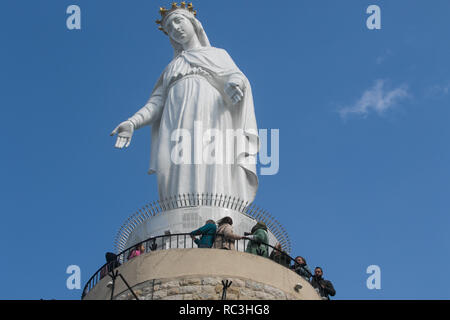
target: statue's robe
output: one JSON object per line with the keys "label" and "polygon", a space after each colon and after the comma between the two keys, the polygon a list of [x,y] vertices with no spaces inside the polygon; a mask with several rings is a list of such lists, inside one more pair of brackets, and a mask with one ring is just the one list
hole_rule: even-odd
{"label": "statue's robe", "polygon": [[[185,194],[221,194],[252,202],[257,191],[258,181],[256,170],[256,157],[259,147],[256,121],[250,83],[225,50],[212,47],[202,47],[180,52],[165,69],[159,79],[146,106],[130,119],[139,127],[148,124],[152,124],[151,139],[151,150],[149,174],[156,173],[158,180],[159,199]],[[224,91],[225,85],[230,81],[243,84],[244,97],[240,102],[234,105]],[[212,140],[202,134],[208,131],[214,136]],[[237,134],[236,139],[231,140],[232,134]]]}

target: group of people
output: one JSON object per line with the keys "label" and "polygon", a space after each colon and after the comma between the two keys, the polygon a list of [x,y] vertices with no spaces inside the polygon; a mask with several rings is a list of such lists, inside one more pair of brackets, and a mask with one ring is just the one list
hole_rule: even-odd
{"label": "group of people", "polygon": [[281,244],[277,244],[269,257],[267,227],[264,222],[258,222],[252,229],[250,233],[244,233],[244,237],[233,233],[233,222],[231,217],[224,217],[216,223],[212,220],[207,220],[205,225],[191,232],[190,235],[199,248],[215,248],[231,250],[235,250],[235,241],[243,239],[250,240],[247,245],[245,251],[249,253],[267,257],[291,269],[298,274],[312,285],[323,299],[329,299],[330,296],[334,296],[336,292],[331,281],[323,279],[323,271],[321,267],[316,267],[313,275],[303,256],[297,256],[293,265],[291,267],[291,259],[282,249]]}
{"label": "group of people", "polygon": [[333,285],[331,281],[323,279],[323,271],[321,267],[316,267],[314,270],[314,274],[311,273],[311,271],[306,263],[306,261],[302,256],[297,256],[295,259],[294,265],[289,267],[306,280],[315,288],[322,298],[329,300],[329,296],[335,296],[336,292]]}
{"label": "group of people", "polygon": [[[191,237],[199,248],[214,248],[230,250],[235,250],[235,241],[238,240],[245,239],[250,240],[246,248],[246,252],[263,256],[268,257],[268,238],[267,227],[264,222],[258,222],[252,229],[250,233],[244,233],[244,237],[234,233],[232,226],[233,222],[232,218],[227,216],[221,219],[216,223],[212,220],[208,220],[205,225],[195,230],[190,233]],[[200,239],[196,237],[200,235]]]}
{"label": "group of people", "polygon": [[[269,254],[269,241],[267,225],[263,222],[257,222],[249,233],[244,233],[244,237],[234,233],[232,226],[233,222],[232,218],[227,216],[221,219],[216,223],[212,220],[207,220],[205,225],[191,232],[190,235],[196,245],[200,248],[213,248],[231,250],[235,250],[235,241],[245,239],[249,240],[245,251],[249,253],[269,258],[274,261],[286,267],[291,269],[311,284],[317,291],[323,299],[329,299],[329,296],[334,296],[336,292],[331,281],[323,279],[323,271],[321,267],[316,267],[313,274],[308,266],[304,257],[300,256],[296,257],[293,264],[291,266],[291,259],[287,253],[282,250],[281,244],[276,244],[275,249]],[[106,253],[106,259],[108,264],[102,269],[101,278],[118,266],[120,265],[116,255],[112,253]],[[145,253],[146,249],[144,243],[140,243],[130,250],[127,257],[128,260]]]}

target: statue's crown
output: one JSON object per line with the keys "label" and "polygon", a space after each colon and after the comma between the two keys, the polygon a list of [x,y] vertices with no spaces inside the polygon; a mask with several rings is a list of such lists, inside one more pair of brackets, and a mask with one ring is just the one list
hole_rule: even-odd
{"label": "statue's crown", "polygon": [[194,8],[192,3],[187,4],[184,1],[180,3],[180,7],[176,2],[172,2],[170,10],[163,7],[160,7],[159,11],[161,15],[161,20],[156,20],[156,22],[159,26],[158,29],[162,31],[167,35],[167,32],[163,29],[162,25],[165,18],[175,11],[180,9],[185,10],[196,16],[197,12]]}

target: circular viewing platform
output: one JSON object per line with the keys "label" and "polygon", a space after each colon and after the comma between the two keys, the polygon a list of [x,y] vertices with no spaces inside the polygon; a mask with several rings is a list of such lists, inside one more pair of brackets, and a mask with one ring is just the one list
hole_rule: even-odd
{"label": "circular viewing platform", "polygon": [[[84,287],[82,299],[189,299],[210,300],[221,299],[223,292],[223,286],[222,281],[229,280],[232,284],[228,291],[227,299],[243,299],[247,300],[258,299],[270,300],[275,299],[320,299],[317,293],[312,287],[309,282],[289,268],[296,263],[286,252],[277,249],[269,244],[260,244],[265,249],[255,254],[244,252],[250,240],[244,239],[234,241],[236,250],[227,250],[211,248],[197,249],[189,233],[157,236],[150,238],[138,244],[143,250],[141,255],[131,258],[133,247],[128,248],[120,253],[111,261],[102,266],[89,280]],[[116,280],[112,290],[111,285],[111,276],[118,272],[125,281]]]}
{"label": "circular viewing platform", "polygon": [[117,267],[116,271],[122,275],[126,282],[116,279],[113,295],[111,285],[111,276],[106,276],[101,279],[84,295],[83,300],[124,300],[131,299],[150,300],[218,300],[223,299],[224,289],[223,281],[231,281],[231,285],[226,291],[226,300],[320,300],[318,294],[308,282],[290,269],[268,258],[234,250],[210,249],[190,249],[155,250],[136,257]]}
{"label": "circular viewing platform", "polygon": [[[118,231],[115,241],[117,255],[112,254],[114,259],[101,267],[88,281],[83,290],[82,299],[199,299],[204,300],[219,299],[248,299],[320,299],[317,293],[307,281],[290,268],[296,263],[289,255],[291,248],[291,243],[284,227],[266,211],[251,203],[232,197],[216,194],[184,194],[148,204],[131,215]],[[234,250],[212,249],[198,249],[189,233],[204,225],[207,220],[217,221],[226,216],[231,217],[233,221],[233,233],[242,236],[251,231],[257,222],[263,222],[267,227],[268,243],[258,243],[260,249],[252,253],[245,253],[249,240],[245,238],[234,241]],[[139,245],[141,254],[133,258],[129,254]],[[226,288],[226,280],[232,281],[231,286]]]}

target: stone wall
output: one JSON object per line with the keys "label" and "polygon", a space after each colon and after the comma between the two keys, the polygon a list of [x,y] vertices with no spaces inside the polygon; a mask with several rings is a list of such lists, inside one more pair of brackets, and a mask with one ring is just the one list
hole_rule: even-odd
{"label": "stone wall", "polygon": [[[149,280],[134,286],[132,291],[142,300],[221,300],[223,288],[222,280],[227,280],[232,281],[231,286],[227,289],[226,300],[292,300],[297,299],[277,288],[258,282],[247,279],[243,279],[226,277],[200,277],[196,277],[169,279],[159,279]],[[119,300],[126,300],[135,299],[132,293],[128,289],[126,291],[115,296],[114,299]]]}

